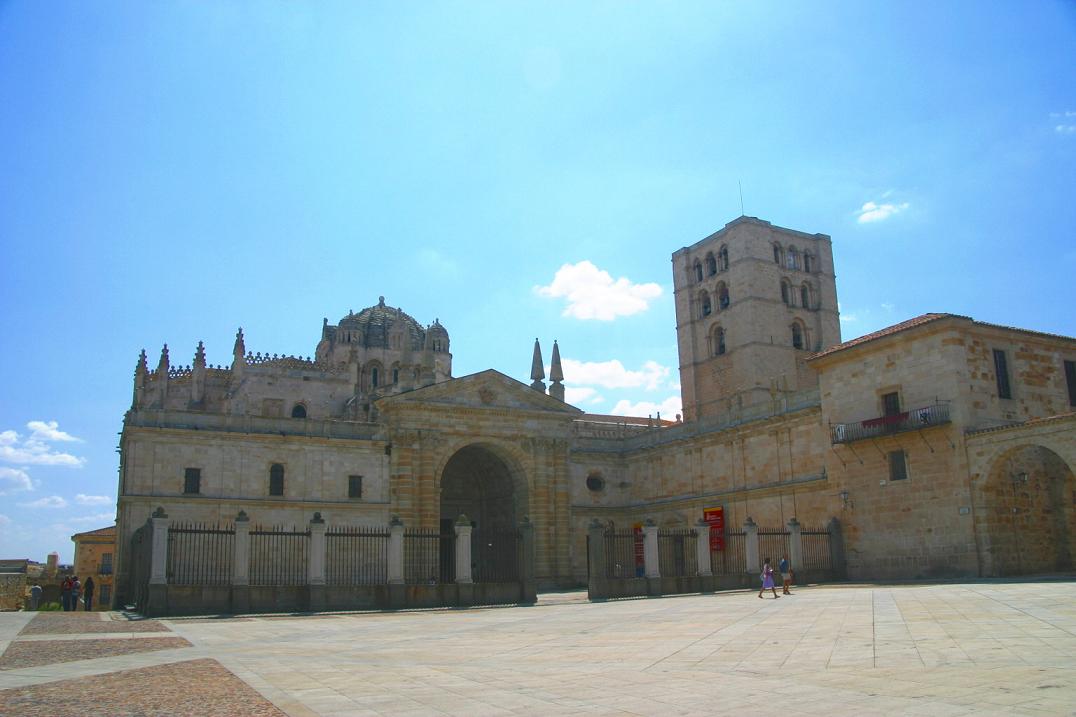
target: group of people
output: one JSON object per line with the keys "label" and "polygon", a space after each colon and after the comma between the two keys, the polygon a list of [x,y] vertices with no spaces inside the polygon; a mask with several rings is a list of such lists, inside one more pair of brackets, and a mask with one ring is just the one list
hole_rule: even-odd
{"label": "group of people", "polygon": [[[770,589],[773,594],[774,599],[778,598],[775,588],[774,577],[774,570],[771,564],[771,560],[768,556],[764,562],[761,575],[762,585],[758,597],[762,600],[765,589]],[[789,560],[787,556],[783,556],[779,564],[778,569],[781,575],[783,582],[783,595],[792,595],[789,589],[792,583],[793,575]]]}
{"label": "group of people", "polygon": [[80,598],[84,605],[84,610],[91,611],[95,588],[92,576],[87,578],[85,585],[82,584],[77,576],[69,576],[64,578],[61,587],[61,606],[64,611],[77,611]]}

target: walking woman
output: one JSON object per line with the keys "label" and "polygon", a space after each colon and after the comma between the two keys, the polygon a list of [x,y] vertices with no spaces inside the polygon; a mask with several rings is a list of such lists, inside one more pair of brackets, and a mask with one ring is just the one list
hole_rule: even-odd
{"label": "walking woman", "polygon": [[770,589],[773,594],[774,599],[780,598],[775,591],[774,578],[773,579],[774,571],[769,558],[767,557],[764,562],[762,573],[762,588],[757,596],[762,600],[765,589]]}

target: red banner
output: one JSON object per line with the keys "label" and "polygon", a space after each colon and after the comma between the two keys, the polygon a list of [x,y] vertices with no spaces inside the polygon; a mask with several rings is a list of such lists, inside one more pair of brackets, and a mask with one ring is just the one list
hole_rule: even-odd
{"label": "red banner", "polygon": [[642,577],[645,573],[645,558],[643,528],[643,523],[635,523],[633,526],[634,540],[634,553],[636,573],[637,577]]}
{"label": "red banner", "polygon": [[722,551],[724,548],[724,510],[721,506],[717,507],[704,509],[703,519],[710,527],[709,533],[710,545],[710,551]]}

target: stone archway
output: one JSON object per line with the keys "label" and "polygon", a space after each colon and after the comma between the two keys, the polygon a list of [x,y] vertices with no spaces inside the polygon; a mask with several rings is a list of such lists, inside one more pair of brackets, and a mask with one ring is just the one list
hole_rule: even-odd
{"label": "stone archway", "polygon": [[1076,506],[1074,502],[1074,480],[1072,471],[1062,458],[1051,450],[1039,445],[1023,445],[1006,451],[995,459],[981,488],[981,513],[976,517],[981,521],[986,540],[986,573],[997,576],[1028,574],[1067,570],[1073,567],[1074,540],[1076,536]]}

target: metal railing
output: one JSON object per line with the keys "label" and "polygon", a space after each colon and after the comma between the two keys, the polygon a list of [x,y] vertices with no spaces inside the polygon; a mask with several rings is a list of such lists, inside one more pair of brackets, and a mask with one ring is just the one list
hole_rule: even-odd
{"label": "metal railing", "polygon": [[437,584],[441,582],[453,582],[455,574],[455,549],[454,534],[443,534],[437,529],[406,528],[404,534],[404,579],[407,584]]}
{"label": "metal railing", "polygon": [[388,583],[388,553],[389,529],[382,527],[357,527],[340,526],[327,528],[325,535],[326,560],[325,567],[326,585],[378,585]]}
{"label": "metal railing", "polygon": [[602,567],[606,578],[629,578],[642,577],[644,573],[642,557],[643,545],[643,536],[641,532],[630,529],[617,530],[613,529],[604,532],[606,565]]}
{"label": "metal railing", "polygon": [[518,530],[475,529],[471,533],[472,559],[472,580],[477,583],[501,583],[519,581],[519,562],[521,546],[521,537]]}
{"label": "metal railing", "polygon": [[802,529],[801,534],[801,566],[797,566],[793,566],[793,570],[800,567],[806,570],[832,570],[832,561],[830,535],[825,529]]}
{"label": "metal railing", "polygon": [[266,528],[258,526],[250,530],[250,550],[249,577],[250,585],[267,586],[293,586],[306,584],[309,553],[309,532],[295,529],[287,530],[281,526]]}
{"label": "metal railing", "polygon": [[948,403],[939,402],[934,404],[886,416],[877,417],[857,422],[831,424],[831,444],[846,443],[945,424],[950,422],[950,408]]}
{"label": "metal railing", "polygon": [[749,566],[750,568],[761,567],[761,562],[769,558],[772,565],[776,566],[780,562],[781,558],[790,554],[790,533],[780,529],[767,529],[759,528],[758,533],[760,566]]}
{"label": "metal railing", "polygon": [[658,530],[659,569],[661,577],[676,577],[693,576],[698,574],[696,539],[694,530],[687,528],[671,528]]}
{"label": "metal railing", "polygon": [[173,523],[169,528],[168,534],[166,575],[168,583],[178,585],[202,585],[209,586],[230,585],[233,567],[235,527],[189,522],[185,523]]}
{"label": "metal railing", "polygon": [[722,550],[711,550],[710,556],[711,560],[711,570],[714,575],[722,576],[727,575],[742,575],[745,571],[746,556],[745,545],[745,532],[725,532]]}

